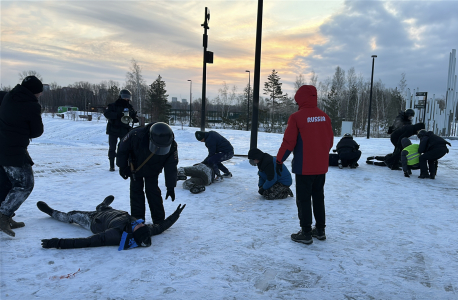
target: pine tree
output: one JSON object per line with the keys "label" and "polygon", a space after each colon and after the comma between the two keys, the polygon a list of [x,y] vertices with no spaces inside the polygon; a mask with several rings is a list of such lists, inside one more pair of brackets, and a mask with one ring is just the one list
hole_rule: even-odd
{"label": "pine tree", "polygon": [[170,118],[171,105],[166,102],[168,97],[167,92],[165,89],[166,83],[163,81],[161,76],[159,75],[157,79],[150,85],[150,89],[148,91],[148,100],[147,98],[148,106],[148,110],[150,114],[152,122],[163,122],[168,123]]}
{"label": "pine tree", "polygon": [[341,124],[339,116],[339,100],[338,100],[336,91],[334,86],[332,86],[330,91],[327,96],[327,97],[324,102],[324,110],[326,114],[330,117],[334,136],[338,136],[340,133],[341,128]]}
{"label": "pine tree", "polygon": [[282,104],[284,97],[283,93],[281,88],[282,84],[279,79],[281,79],[275,70],[274,68],[271,73],[268,77],[268,81],[265,82],[264,87],[264,95],[268,95],[269,99],[268,103],[268,107],[270,107],[271,113],[271,122],[272,122],[271,126],[273,127],[273,116],[274,112],[279,105]]}

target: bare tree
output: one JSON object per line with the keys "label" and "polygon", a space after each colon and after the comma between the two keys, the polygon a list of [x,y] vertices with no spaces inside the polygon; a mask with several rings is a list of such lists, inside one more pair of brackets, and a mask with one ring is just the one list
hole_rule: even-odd
{"label": "bare tree", "polygon": [[298,89],[302,86],[306,84],[305,79],[303,75],[303,74],[298,75],[300,76],[296,76],[296,79],[294,83],[294,93],[296,93]]}
{"label": "bare tree", "polygon": [[26,78],[28,76],[36,76],[40,81],[44,81],[43,80],[42,76],[36,71],[34,70],[29,70],[27,71],[23,71],[19,73],[18,72],[19,78],[19,82],[22,82],[24,78]]}
{"label": "bare tree", "polygon": [[135,59],[131,60],[130,72],[126,72],[126,87],[133,89],[133,91],[132,91],[138,102],[139,112],[141,116],[142,114],[142,96],[148,88],[144,79],[143,79],[141,66],[139,65]]}

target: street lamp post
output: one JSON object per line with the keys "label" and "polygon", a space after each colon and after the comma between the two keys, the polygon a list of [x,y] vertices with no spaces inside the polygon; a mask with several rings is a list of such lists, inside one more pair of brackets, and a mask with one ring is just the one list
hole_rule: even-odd
{"label": "street lamp post", "polygon": [[192,101],[192,80],[188,80],[186,81],[190,81],[190,103],[189,116],[190,120],[189,123],[189,127],[193,126],[192,125],[192,105],[191,107]]}
{"label": "street lamp post", "polygon": [[250,71],[248,70],[245,71],[249,73],[249,80],[248,91],[247,108],[247,122],[246,129],[248,132],[249,128],[249,110],[250,94]]}
{"label": "street lamp post", "polygon": [[374,66],[374,62],[377,55],[372,55],[371,57],[373,58],[372,65],[371,85],[370,94],[369,110],[368,113],[368,122],[367,135],[367,139],[371,138],[370,137],[370,128],[371,112],[372,94],[373,84]]}

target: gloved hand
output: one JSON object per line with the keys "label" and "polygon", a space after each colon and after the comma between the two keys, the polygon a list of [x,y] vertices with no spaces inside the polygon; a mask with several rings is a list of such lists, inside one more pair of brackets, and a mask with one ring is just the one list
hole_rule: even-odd
{"label": "gloved hand", "polygon": [[119,169],[119,173],[122,178],[126,180],[132,175],[132,173],[129,166],[122,168]]}
{"label": "gloved hand", "polygon": [[261,186],[258,191],[259,194],[262,195],[263,195],[263,194],[265,190],[265,188],[264,190]]}
{"label": "gloved hand", "polygon": [[180,203],[176,210],[172,215],[176,215],[174,216],[178,215],[179,216],[183,210],[185,208],[186,204],[181,207],[181,205]]}
{"label": "gloved hand", "polygon": [[282,168],[282,164],[277,161],[276,164],[276,172],[278,176],[281,176]]}
{"label": "gloved hand", "polygon": [[45,248],[59,248],[59,240],[61,240],[57,238],[54,238],[50,239],[42,239],[42,247]]}
{"label": "gloved hand", "polygon": [[166,199],[170,196],[172,201],[172,203],[175,199],[175,195],[174,188],[167,188]]}
{"label": "gloved hand", "polygon": [[410,177],[409,173],[408,172],[404,172],[404,176],[406,177]]}

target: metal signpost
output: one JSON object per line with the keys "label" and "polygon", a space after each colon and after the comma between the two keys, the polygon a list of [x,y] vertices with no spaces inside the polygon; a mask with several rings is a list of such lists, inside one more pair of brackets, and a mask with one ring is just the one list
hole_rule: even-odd
{"label": "metal signpost", "polygon": [[416,92],[416,96],[424,96],[424,100],[419,100],[414,106],[414,108],[421,109],[423,109],[424,110],[422,122],[426,124],[426,120],[425,118],[426,114],[427,96],[428,93],[426,92]]}

